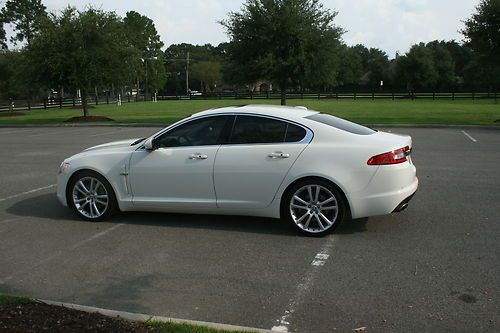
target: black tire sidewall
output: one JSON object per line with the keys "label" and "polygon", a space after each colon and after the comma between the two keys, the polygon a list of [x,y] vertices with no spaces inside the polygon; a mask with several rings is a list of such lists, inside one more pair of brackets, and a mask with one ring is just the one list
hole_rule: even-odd
{"label": "black tire sidewall", "polygon": [[[117,204],[116,197],[114,191],[112,187],[105,177],[98,173],[94,171],[89,170],[85,170],[80,172],[75,176],[71,178],[68,184],[66,194],[68,205],[73,211],[77,216],[85,220],[93,222],[98,222],[107,220],[115,214],[117,208]],[[72,192],[75,185],[79,180],[86,177],[92,177],[98,179],[105,187],[109,197],[109,202],[107,207],[104,213],[100,217],[96,218],[90,218],[83,215],[78,211],[73,201],[73,197]]]}

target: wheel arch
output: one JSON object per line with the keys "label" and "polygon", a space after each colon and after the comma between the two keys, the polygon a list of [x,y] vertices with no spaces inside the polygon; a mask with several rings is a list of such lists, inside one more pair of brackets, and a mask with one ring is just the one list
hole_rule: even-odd
{"label": "wheel arch", "polygon": [[298,183],[304,181],[310,181],[319,180],[324,181],[328,183],[336,189],[340,194],[346,206],[346,210],[347,218],[350,219],[352,215],[351,209],[351,205],[343,189],[332,180],[324,177],[318,176],[305,176],[297,179],[292,182],[286,187],[281,196],[280,203],[280,216],[283,216],[284,209],[287,209],[285,199],[288,195],[291,189]]}
{"label": "wheel arch", "polygon": [[67,182],[65,191],[66,199],[68,203],[68,205],[70,204],[71,196],[70,185],[77,176],[85,172],[92,172],[97,174],[104,178],[106,181],[110,186],[113,191],[114,196],[118,203],[117,191],[116,190],[112,182],[101,172],[95,169],[91,168],[80,168],[72,173]]}

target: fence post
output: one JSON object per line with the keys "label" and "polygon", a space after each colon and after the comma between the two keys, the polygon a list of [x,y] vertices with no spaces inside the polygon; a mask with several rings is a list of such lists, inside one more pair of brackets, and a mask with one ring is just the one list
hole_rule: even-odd
{"label": "fence post", "polygon": [[355,91],[354,93],[354,100],[358,99],[357,98],[357,95]]}
{"label": "fence post", "polygon": [[27,104],[29,112],[31,109],[31,105],[30,100],[27,100]]}
{"label": "fence post", "polygon": [[395,98],[395,94],[393,90],[392,92],[392,99],[394,102]]}
{"label": "fence post", "polygon": [[109,93],[110,92],[106,93],[106,104],[109,104]]}
{"label": "fence post", "polygon": [[59,101],[59,108],[62,109],[63,103],[62,96],[60,96]]}
{"label": "fence post", "polygon": [[497,103],[497,93],[495,89],[494,96],[495,103]]}
{"label": "fence post", "polygon": [[452,99],[454,102],[455,98],[455,92],[452,92]]}
{"label": "fence post", "polygon": [[433,91],[432,98],[434,102],[435,100],[435,91]]}
{"label": "fence post", "polygon": [[74,96],[72,99],[73,108],[74,107],[76,106],[76,101]]}
{"label": "fence post", "polygon": [[129,104],[130,102],[130,94],[127,94],[127,100]]}
{"label": "fence post", "polygon": [[270,92],[268,88],[267,93],[267,99],[271,98],[270,97]]}
{"label": "fence post", "polygon": [[372,100],[375,100],[375,95],[373,90],[372,93]]}
{"label": "fence post", "polygon": [[475,98],[475,94],[476,93],[472,92],[472,99],[474,102]]}
{"label": "fence post", "polygon": [[45,98],[44,97],[43,102],[44,109],[47,109],[47,99]]}
{"label": "fence post", "polygon": [[338,91],[336,91],[335,96],[336,96],[336,100],[339,100],[339,95]]}
{"label": "fence post", "polygon": [[253,91],[250,90],[250,99],[253,100]]}
{"label": "fence post", "polygon": [[319,101],[321,97],[321,93],[319,91],[318,94],[317,98]]}

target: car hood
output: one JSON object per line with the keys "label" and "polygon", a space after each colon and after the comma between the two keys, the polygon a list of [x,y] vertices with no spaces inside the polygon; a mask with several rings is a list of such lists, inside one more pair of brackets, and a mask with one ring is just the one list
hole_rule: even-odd
{"label": "car hood", "polygon": [[110,149],[122,148],[129,147],[136,141],[139,139],[137,138],[133,139],[131,139],[118,141],[107,143],[91,147],[84,150],[84,152],[99,150]]}

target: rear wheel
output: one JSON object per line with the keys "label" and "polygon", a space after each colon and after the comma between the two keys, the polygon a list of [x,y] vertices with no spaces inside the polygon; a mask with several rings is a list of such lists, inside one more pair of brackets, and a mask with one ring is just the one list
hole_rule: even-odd
{"label": "rear wheel", "polygon": [[322,236],[333,231],[342,221],[345,215],[345,204],[343,198],[337,189],[328,182],[320,179],[314,179],[297,183],[291,188],[287,192],[282,210],[282,215],[301,233],[311,236]]}
{"label": "rear wheel", "polygon": [[92,171],[84,171],[73,177],[68,186],[67,200],[70,206],[79,216],[88,221],[102,221],[110,218],[115,212],[117,207],[115,194],[109,182],[101,175]]}

